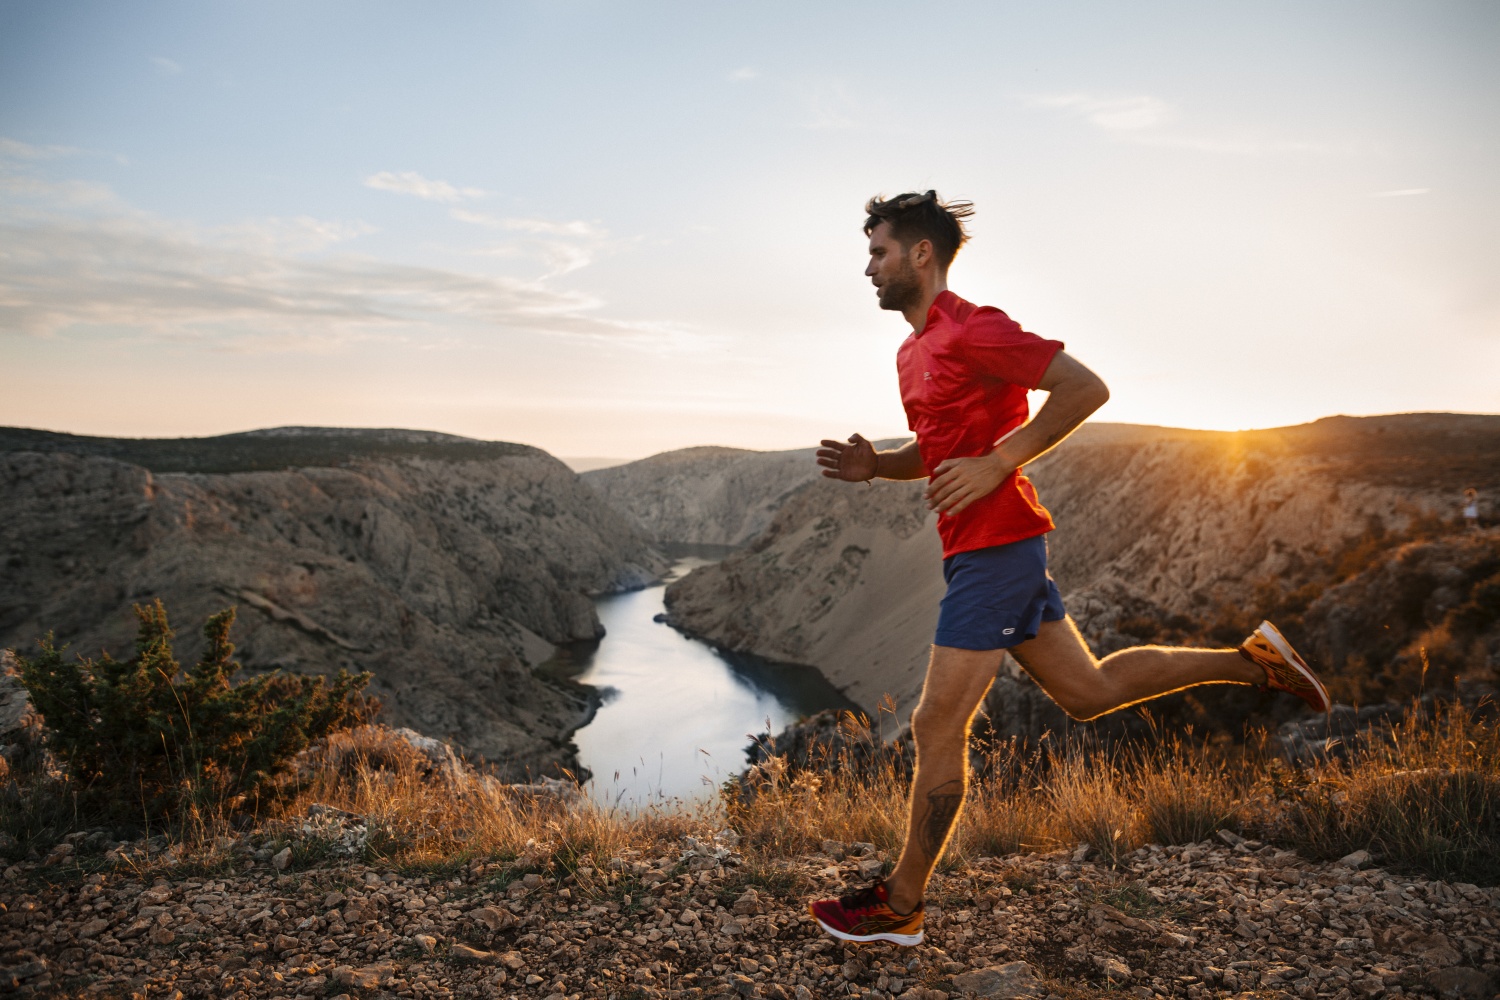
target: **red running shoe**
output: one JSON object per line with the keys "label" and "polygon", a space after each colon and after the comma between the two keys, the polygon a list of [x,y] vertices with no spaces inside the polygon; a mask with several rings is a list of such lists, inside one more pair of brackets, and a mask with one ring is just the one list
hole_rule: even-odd
{"label": "red running shoe", "polygon": [[910,947],[919,944],[923,938],[923,903],[907,915],[898,914],[890,906],[884,881],[878,881],[872,885],[836,899],[821,899],[810,904],[810,912],[824,930],[831,935],[842,940],[861,942],[885,941]]}
{"label": "red running shoe", "polygon": [[1266,687],[1292,694],[1300,698],[1316,711],[1326,713],[1331,709],[1331,700],[1324,686],[1275,626],[1268,621],[1264,621],[1240,646],[1239,650],[1242,656],[1261,667],[1266,673]]}

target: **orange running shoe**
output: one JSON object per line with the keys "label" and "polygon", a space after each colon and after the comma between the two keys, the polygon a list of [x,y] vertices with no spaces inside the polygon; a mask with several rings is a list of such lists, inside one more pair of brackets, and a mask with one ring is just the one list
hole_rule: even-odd
{"label": "orange running shoe", "polygon": [[810,912],[824,930],[831,935],[842,940],[861,942],[885,941],[910,947],[919,944],[923,938],[923,904],[919,903],[915,910],[905,915],[898,914],[890,906],[884,881],[877,881],[873,885],[838,898],[818,900],[810,904]]}
{"label": "orange running shoe", "polygon": [[1287,692],[1300,698],[1316,711],[1327,713],[1331,707],[1331,701],[1325,688],[1312,671],[1270,621],[1264,621],[1238,648],[1241,655],[1265,671],[1267,688]]}

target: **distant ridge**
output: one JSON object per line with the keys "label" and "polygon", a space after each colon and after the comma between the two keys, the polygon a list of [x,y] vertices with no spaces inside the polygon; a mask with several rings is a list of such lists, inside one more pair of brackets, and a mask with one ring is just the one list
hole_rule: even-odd
{"label": "distant ridge", "polygon": [[107,457],[143,467],[153,472],[226,473],[341,466],[353,461],[403,457],[420,457],[451,461],[472,461],[547,453],[531,446],[506,442],[485,441],[437,432],[399,429],[332,428],[289,426],[201,438],[116,438],[87,436],[14,427],[0,427],[0,452],[63,453]]}

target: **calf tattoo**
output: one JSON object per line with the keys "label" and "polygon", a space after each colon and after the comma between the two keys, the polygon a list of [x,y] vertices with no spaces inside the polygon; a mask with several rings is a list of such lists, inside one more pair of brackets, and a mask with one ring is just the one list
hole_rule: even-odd
{"label": "calf tattoo", "polygon": [[927,796],[928,809],[919,831],[920,843],[929,858],[936,861],[940,854],[951,826],[960,808],[965,793],[962,779],[953,779],[930,791]]}

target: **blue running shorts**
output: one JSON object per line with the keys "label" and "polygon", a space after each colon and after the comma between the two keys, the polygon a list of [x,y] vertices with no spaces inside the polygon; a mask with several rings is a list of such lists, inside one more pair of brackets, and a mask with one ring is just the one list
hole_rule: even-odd
{"label": "blue running shorts", "polygon": [[1046,537],[1041,535],[1008,544],[958,553],[944,559],[944,577],[947,584],[934,641],[936,645],[973,650],[992,650],[1008,648],[1036,637],[1041,622],[1061,620],[1066,614],[1059,592],[1047,569]]}

